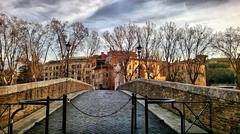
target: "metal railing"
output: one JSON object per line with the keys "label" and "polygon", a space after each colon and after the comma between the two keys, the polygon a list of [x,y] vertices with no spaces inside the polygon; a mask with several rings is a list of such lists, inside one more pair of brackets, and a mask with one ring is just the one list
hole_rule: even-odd
{"label": "metal railing", "polygon": [[[137,120],[136,122],[137,115],[136,117],[137,109],[137,100],[144,100],[145,104],[145,111],[144,109],[145,114],[144,118],[145,124],[145,134],[148,134],[148,104],[163,104],[163,103],[167,104],[171,104],[171,108],[177,111],[181,119],[181,134],[185,134],[188,133],[191,128],[192,128],[196,121],[198,121],[203,125],[201,126],[206,126],[200,120],[200,116],[202,116],[204,111],[208,109],[209,111],[209,127],[204,127],[207,131],[208,133],[212,133],[212,128],[211,109],[211,101],[195,102],[178,102],[174,99],[158,98],[149,98],[148,96],[142,97],[136,97],[136,93],[132,93],[132,104],[131,123],[131,134],[134,134],[137,127]],[[186,129],[185,127],[186,113],[186,108],[188,109],[195,118],[194,121],[192,121],[190,126]],[[190,103],[200,103],[205,104],[203,108],[201,109],[199,113],[195,113],[188,104]],[[178,103],[181,103],[182,105],[182,111],[174,105]]]}
{"label": "metal railing", "polygon": [[[205,130],[209,133],[213,133],[212,130],[212,109],[211,111],[212,104],[211,100],[206,100],[208,101],[179,101],[175,102],[178,103],[182,105],[182,111],[184,119],[183,128],[184,126],[184,132],[187,133],[188,133],[191,128],[193,128],[193,126],[198,120],[199,124],[196,124]],[[189,120],[191,123],[189,127],[187,128],[186,129],[185,120],[187,119],[186,116],[186,111],[189,111],[190,115],[194,116],[193,117],[193,120]],[[207,125],[200,120],[200,117],[204,116],[204,112],[207,112],[208,116],[208,125]],[[191,107],[192,104],[197,105],[198,109],[197,111],[192,108]],[[199,106],[202,105],[202,108]]]}
{"label": "metal railing", "polygon": [[[0,127],[0,133],[6,134],[10,132],[10,128],[9,125],[11,122],[12,109],[13,110],[17,108],[15,107],[20,105],[17,103],[3,103],[1,104],[0,105],[0,122],[1,120]],[[3,129],[6,127],[7,127],[7,131]],[[7,119],[7,120],[5,119],[6,117]]]}
{"label": "metal railing", "polygon": [[[13,103],[5,104],[0,104],[1,106],[5,105],[7,106],[0,114],[0,119],[7,110],[8,114],[8,123],[7,125],[8,129],[7,133],[0,125],[0,130],[5,134],[13,134],[13,131],[14,117],[18,112],[24,109],[24,106],[29,105],[42,105],[46,106],[46,110],[45,125],[45,134],[48,134],[49,130],[49,124],[50,106],[50,102],[55,101],[62,101],[63,103],[63,108],[62,117],[63,115],[62,122],[62,129],[64,134],[66,133],[66,121],[67,103],[67,95],[63,95],[63,97],[62,98],[58,98],[54,99],[55,98],[50,98],[49,95],[46,99],[32,100],[23,100],[18,103],[11,104]],[[12,111],[11,106],[13,105],[17,105],[21,106],[21,107],[12,112],[10,111]]]}

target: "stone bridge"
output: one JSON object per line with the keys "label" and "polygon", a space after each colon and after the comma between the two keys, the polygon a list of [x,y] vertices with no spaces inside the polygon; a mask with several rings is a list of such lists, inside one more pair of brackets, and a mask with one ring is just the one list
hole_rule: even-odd
{"label": "stone bridge", "polygon": [[[214,133],[223,133],[221,134],[230,133],[240,133],[240,104],[239,106],[240,98],[240,91],[238,90],[217,88],[192,85],[172,82],[163,81],[147,80],[142,79],[138,80],[135,80],[124,84],[118,87],[118,90],[125,90],[136,93],[142,96],[146,96],[156,98],[172,98],[177,100],[176,107],[183,111],[183,109],[187,120],[193,123],[197,116],[201,122],[195,122],[200,126],[204,125],[208,128],[212,128]],[[25,100],[44,99],[48,96],[55,98],[61,97],[64,94],[76,93],[83,90],[93,90],[93,87],[91,85],[72,79],[61,79],[24,84],[9,86],[0,87],[0,104],[9,103],[17,103],[21,100]],[[25,109],[17,114],[14,119],[18,120],[32,113],[43,106],[28,106]],[[0,124],[2,127],[7,125],[8,113],[2,115],[0,119]],[[202,102],[206,102],[208,99],[211,103],[210,108],[208,109],[202,109],[206,106]],[[160,106],[162,107],[176,113],[168,104],[164,104]],[[12,111],[16,110],[19,106],[16,105],[11,108],[11,112]],[[189,103],[185,104],[180,102],[200,102],[198,103]],[[5,107],[1,106],[0,111],[1,113]],[[209,124],[209,120],[211,120],[211,125]],[[186,106],[184,111],[183,106]],[[199,116],[196,114],[201,113]],[[209,112],[211,114],[209,117]]]}
{"label": "stone bridge", "polygon": [[[58,98],[62,97],[63,94],[67,94],[74,93],[84,90],[93,90],[92,86],[83,82],[79,81],[69,78],[62,78],[64,79],[60,79],[45,81],[28,83],[9,86],[4,86],[0,87],[0,125],[3,129],[8,123],[8,116],[9,116],[8,112],[9,108],[8,105],[2,105],[5,104],[11,104],[11,105],[10,109],[11,113],[20,107],[20,105],[14,105],[19,103],[19,101],[24,100],[31,100],[44,99],[48,96],[51,98]],[[20,119],[21,119],[39,109],[44,106],[37,106],[29,105],[31,106],[27,106],[14,117],[14,122],[15,122]]]}
{"label": "stone bridge", "polygon": [[[185,113],[188,121],[194,121],[193,113],[197,114],[202,112],[201,116],[198,117],[202,123],[209,128],[209,120],[211,120],[212,128],[213,133],[218,133],[227,134],[225,133],[234,134],[232,133],[239,134],[240,132],[240,90],[229,89],[200,86],[193,85],[173,82],[164,81],[148,80],[142,79],[140,80],[135,80],[124,84],[118,87],[118,89],[131,91],[141,95],[150,97],[159,98],[171,98],[176,99],[177,102],[204,102],[210,99],[211,105],[210,109],[203,110],[205,104],[201,103],[191,103],[187,104],[192,111],[192,112],[186,107]],[[163,105],[161,106],[173,112],[176,110],[172,110],[168,105]],[[177,103],[176,106],[180,109],[184,108],[182,103]],[[209,117],[209,110],[211,110],[211,114]]]}

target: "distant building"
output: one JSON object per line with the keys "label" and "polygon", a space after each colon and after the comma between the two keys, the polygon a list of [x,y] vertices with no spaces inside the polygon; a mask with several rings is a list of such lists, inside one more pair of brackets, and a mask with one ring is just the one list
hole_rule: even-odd
{"label": "distant building", "polygon": [[[189,75],[187,71],[187,61],[177,61],[179,62],[172,63],[169,69],[170,69],[170,74],[175,77],[175,81],[177,82],[186,83],[191,83],[191,81],[189,77]],[[206,68],[205,64],[200,65],[200,64],[198,65],[193,62],[191,66],[192,74],[193,76],[195,72],[197,74],[197,78],[195,82],[196,85],[201,85],[206,86]],[[161,70],[161,74],[164,74],[162,75],[167,76],[168,69],[165,62],[164,62]]]}
{"label": "distant building", "polygon": [[[94,55],[90,57],[71,57],[69,60],[69,67],[68,76],[75,79],[91,84],[97,89],[116,89],[117,86],[122,84],[129,80],[133,80],[138,78],[138,70],[140,66],[140,76],[144,79],[148,79],[165,80],[166,74],[166,68],[163,68],[165,63],[163,61],[153,60],[145,60],[141,59],[140,62],[135,52],[115,51],[110,51],[106,54],[102,52],[100,55]],[[44,80],[48,80],[60,78],[64,78],[66,71],[66,61],[56,60],[58,61],[51,61],[47,62],[44,66]],[[179,69],[182,73],[182,75],[187,82],[187,77],[185,65],[181,63],[172,66],[170,70]],[[201,68],[201,73],[196,83],[196,84],[201,85],[206,85],[205,70],[205,66]]]}
{"label": "distant building", "polygon": [[110,65],[99,65],[101,66],[96,66],[98,67],[94,68],[94,72],[95,78],[92,80],[94,81],[93,85],[99,89],[114,89],[114,78],[113,67]]}
{"label": "distant building", "polygon": [[64,77],[67,72],[68,74],[68,76],[72,78],[86,82],[89,82],[90,80],[91,68],[91,64],[89,64],[88,59],[89,58],[83,57],[75,57],[69,59],[69,70],[70,71],[66,72],[66,61],[57,60],[55,61],[50,61],[46,63],[45,62],[44,69],[44,80],[48,80],[62,78]]}

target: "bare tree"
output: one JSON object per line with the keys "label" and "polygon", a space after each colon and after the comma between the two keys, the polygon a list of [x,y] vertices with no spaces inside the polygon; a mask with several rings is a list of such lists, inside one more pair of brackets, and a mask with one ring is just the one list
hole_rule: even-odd
{"label": "bare tree", "polygon": [[30,69],[31,73],[31,80],[34,81],[41,80],[42,78],[43,67],[42,64],[45,60],[48,53],[49,48],[51,44],[49,42],[50,36],[46,33],[48,33],[47,28],[42,26],[42,25],[34,23],[27,23],[26,21],[25,26],[25,35],[23,47],[24,55],[22,56],[22,60],[25,65]]}
{"label": "bare tree", "polygon": [[[69,53],[69,55],[70,57],[76,54],[77,50],[79,50],[83,49],[83,40],[87,35],[88,37],[88,30],[83,24],[79,22],[75,22],[69,25],[67,22],[62,22],[58,20],[54,19],[53,19],[50,24],[51,31],[55,34],[53,34],[56,41],[56,45],[55,43],[54,45],[57,51],[58,49],[58,54],[57,54],[60,59],[62,66],[65,64],[65,60],[67,55],[66,44],[68,42],[70,43],[71,47]],[[61,73],[60,76],[63,76],[64,74],[65,73]],[[60,71],[63,72],[65,71]]]}
{"label": "bare tree", "polygon": [[132,55],[132,53],[134,50],[136,46],[137,40],[136,34],[137,26],[133,24],[129,24],[127,25],[119,26],[114,28],[113,32],[111,33],[108,31],[107,31],[103,33],[103,37],[107,43],[107,47],[111,50],[109,51],[117,51],[122,54],[121,55],[118,60],[119,60],[118,62],[120,63],[121,69],[120,73],[125,77],[125,81],[127,81],[131,79],[131,75],[130,77],[127,73],[127,70],[128,64]]}
{"label": "bare tree", "polygon": [[78,50],[82,50],[84,47],[82,42],[84,38],[88,36],[89,34],[89,30],[80,22],[75,22],[69,26],[69,29],[68,33],[70,33],[69,36],[69,41],[71,45],[70,54],[70,56],[74,56],[72,55],[76,54],[77,49]]}
{"label": "bare tree", "polygon": [[215,35],[215,41],[213,45],[213,49],[214,48],[220,51],[224,55],[226,56],[230,63],[236,74],[237,83],[237,87],[239,90],[240,86],[240,56],[239,52],[240,48],[240,27],[236,28],[229,28],[225,30],[226,31],[222,33],[220,32],[216,34]]}
{"label": "bare tree", "polygon": [[9,17],[3,14],[0,14],[0,56],[1,64],[0,68],[1,74],[1,83],[4,85],[8,85],[16,83],[17,78],[17,74],[18,60],[19,60],[22,53],[21,45],[23,37],[23,32],[22,34],[23,28],[23,24],[22,26],[23,21],[21,20],[19,20],[15,17]]}
{"label": "bare tree", "polygon": [[152,74],[153,73],[152,64],[148,61],[158,59],[159,55],[159,50],[161,45],[162,39],[162,35],[159,31],[158,33],[155,27],[157,26],[155,24],[147,21],[145,25],[143,26],[138,28],[137,35],[137,41],[138,45],[139,45],[143,47],[143,49],[141,57],[143,61],[145,70],[146,70],[148,79],[150,78],[150,74]]}
{"label": "bare tree", "polygon": [[200,25],[194,27],[190,27],[187,25],[181,30],[182,34],[181,33],[182,37],[180,43],[181,57],[182,57],[184,61],[184,65],[185,65],[189,80],[190,80],[191,84],[196,84],[196,81],[201,73],[204,73],[199,69],[205,65],[206,61],[206,51],[212,43],[213,41],[212,31],[210,28],[204,27],[203,27]]}
{"label": "bare tree", "polygon": [[100,48],[100,38],[97,32],[96,31],[92,31],[84,40],[84,50],[85,56],[86,54],[88,58],[89,57],[95,54]]}
{"label": "bare tree", "polygon": [[[164,26],[160,27],[159,32],[161,32],[162,36],[163,36],[163,40],[161,44],[161,50],[163,55],[163,59],[165,64],[163,65],[162,69],[166,69],[166,80],[173,81],[175,81],[179,75],[179,71],[174,69],[172,69],[174,64],[179,61],[180,54],[178,50],[179,48],[179,41],[181,37],[181,33],[175,24],[176,23],[170,22],[168,24],[167,22]],[[174,70],[175,71],[174,73],[170,70]]]}

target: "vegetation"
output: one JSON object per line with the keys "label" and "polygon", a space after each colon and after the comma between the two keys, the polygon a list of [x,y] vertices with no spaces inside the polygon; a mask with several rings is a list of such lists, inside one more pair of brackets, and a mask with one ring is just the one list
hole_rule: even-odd
{"label": "vegetation", "polygon": [[207,66],[207,73],[206,71],[207,75],[207,85],[222,84],[233,84],[235,83],[234,72],[230,67],[229,65],[220,63],[209,63]]}
{"label": "vegetation", "polygon": [[239,52],[240,46],[240,27],[236,28],[229,28],[225,30],[226,31],[222,33],[222,32],[217,33],[213,36],[215,36],[215,41],[212,47],[220,51],[222,54],[226,56],[229,62],[235,73],[236,80],[237,86],[239,89],[240,87],[240,56]]}
{"label": "vegetation", "polygon": [[[240,43],[240,28],[229,28],[222,32],[214,33],[210,28],[199,25],[195,26],[189,26],[179,27],[173,22],[168,22],[161,26],[155,24],[148,21],[144,25],[128,24],[117,26],[112,30],[105,31],[101,35],[95,31],[91,31],[79,21],[71,23],[61,21],[53,18],[49,23],[44,25],[25,21],[14,17],[10,17],[4,14],[0,14],[0,85],[7,85],[14,84],[18,81],[35,81],[42,80],[43,70],[43,64],[54,55],[56,60],[61,60],[62,64],[66,64],[65,60],[67,55],[66,44],[68,41],[71,45],[69,56],[75,56],[80,53],[89,56],[94,55],[100,49],[105,48],[109,50],[114,50],[123,52],[125,56],[120,60],[121,72],[125,78],[125,82],[132,79],[127,73],[127,67],[129,60],[130,52],[135,51],[138,45],[142,46],[141,58],[143,61],[150,60],[163,60],[164,62],[159,70],[163,69],[167,70],[166,75],[167,80],[172,81],[182,81],[182,73],[180,68],[186,68],[187,74],[190,83],[195,84],[201,69],[200,67],[206,65],[206,58],[210,51],[216,50],[218,53],[220,52],[227,57],[235,75],[237,86],[240,87],[240,59],[239,55]],[[226,77],[232,84],[232,70],[224,67],[210,68],[215,65],[209,65],[208,70],[208,82],[212,83],[225,82]],[[151,73],[151,66],[146,63],[147,73]],[[172,66],[179,64],[183,65],[178,68]],[[24,80],[23,77],[29,77]],[[29,72],[26,74],[26,69]],[[21,69],[17,67],[22,66]],[[216,75],[223,75],[221,76],[214,76]]]}

